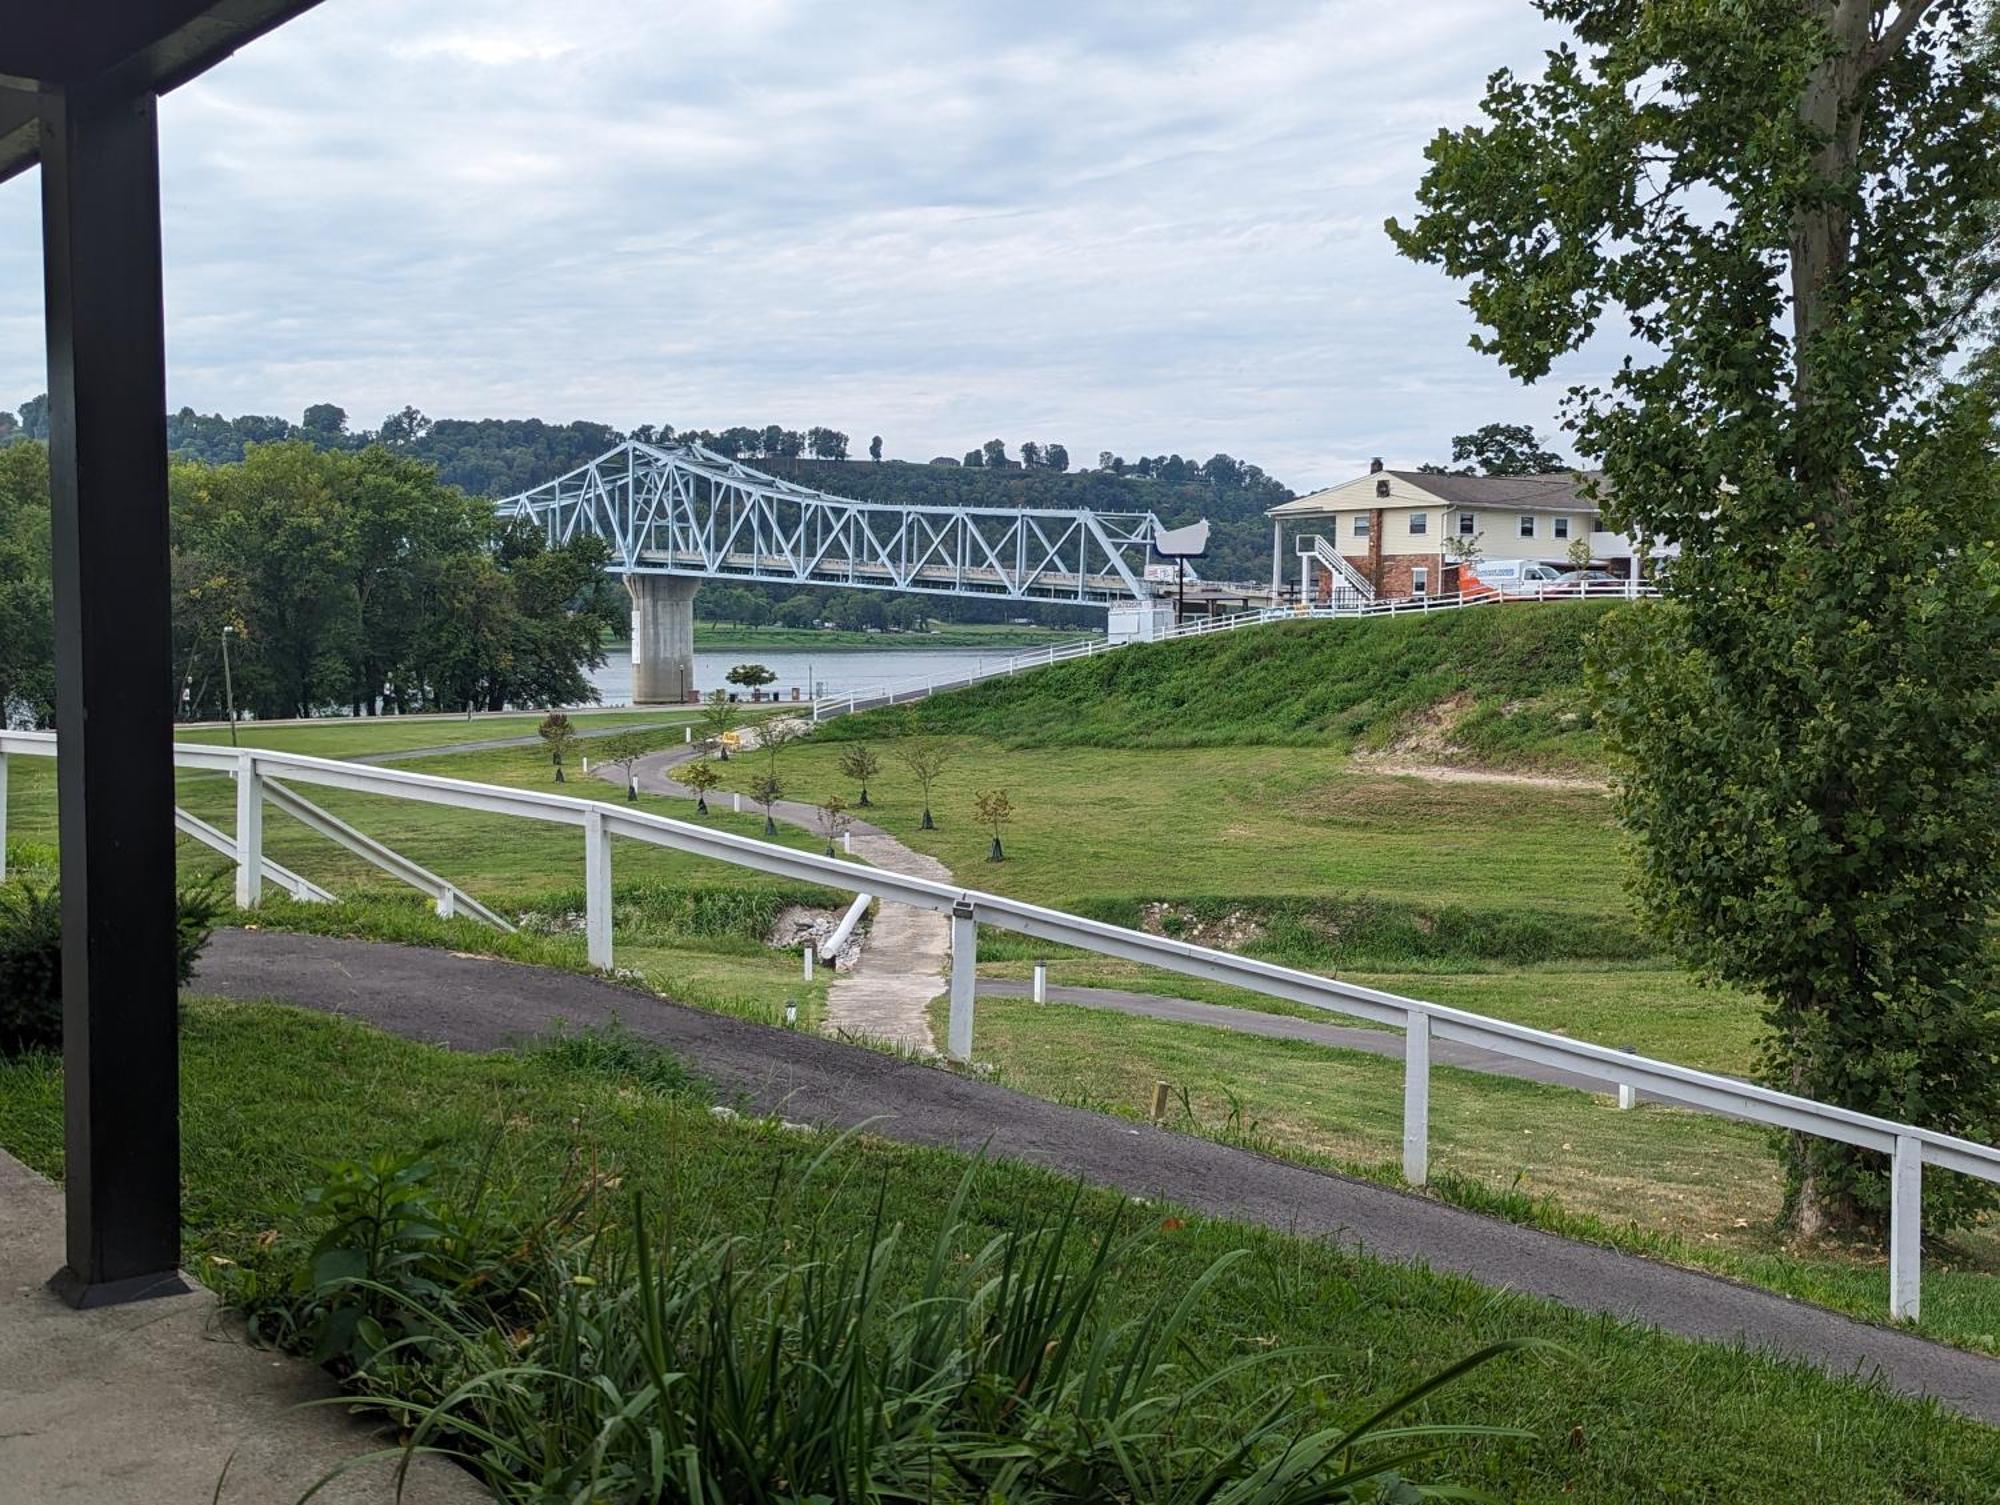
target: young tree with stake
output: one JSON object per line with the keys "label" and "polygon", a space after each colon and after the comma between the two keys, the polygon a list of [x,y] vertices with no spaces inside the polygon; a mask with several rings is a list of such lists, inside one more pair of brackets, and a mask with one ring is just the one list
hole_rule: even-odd
{"label": "young tree with stake", "polygon": [[577,739],[576,729],[566,714],[552,711],[539,725],[538,733],[549,753],[554,767],[554,782],[566,783],[564,767],[566,754]]}
{"label": "young tree with stake", "polygon": [[949,745],[935,738],[923,736],[901,738],[895,749],[895,756],[920,784],[923,806],[921,830],[935,829],[931,807],[931,790],[935,780],[949,764],[952,755]]}
{"label": "young tree with stake", "polygon": [[754,802],[763,807],[765,814],[765,835],[774,837],[777,833],[774,816],[774,807],[783,797],[784,791],[783,786],[773,772],[758,775],[752,784],[751,793]]}
{"label": "young tree with stake", "polygon": [[696,813],[708,816],[707,794],[720,783],[720,773],[712,763],[697,760],[677,771],[678,781],[696,792]]}
{"label": "young tree with stake", "polygon": [[[1602,456],[1607,520],[1639,541],[1679,544],[1662,601],[1608,618],[1593,652],[1593,688],[1620,775],[1619,814],[1640,843],[1636,891],[1654,927],[1705,973],[1761,995],[1768,1032],[1759,1074],[1769,1085],[1845,1107],[1990,1142],[2000,1121],[2000,1055],[1991,918],[2000,899],[2000,699],[1992,666],[2000,656],[2000,471],[1989,397],[1949,380],[1955,263],[2000,194],[2000,93],[1985,8],[1965,0],[1749,0],[1727,5],[1545,0],[1540,9],[1576,33],[1532,82],[1502,70],[1489,81],[1482,124],[1435,138],[1414,224],[1389,228],[1402,251],[1467,281],[1481,348],[1530,381],[1613,319],[1639,346],[1610,381],[1571,389],[1565,419],[1583,454]],[[1802,1133],[1784,1139],[1787,1224],[1800,1235],[1884,1230],[1891,1203],[1884,1156]],[[1963,1224],[1994,1199],[1985,1183],[1942,1176],[1924,1183],[1924,1221],[1935,1231]]]}
{"label": "young tree with stake", "polygon": [[651,738],[645,732],[627,731],[614,734],[603,739],[601,745],[603,760],[619,767],[624,771],[628,802],[636,802],[638,798],[635,769],[637,761],[653,750]]}
{"label": "young tree with stake", "polygon": [[987,861],[997,863],[1005,860],[1001,837],[1001,828],[1012,820],[1013,808],[1006,789],[979,792],[975,797],[975,811],[980,824],[989,828],[992,834],[991,845]]}
{"label": "young tree with stake", "polygon": [[714,748],[720,761],[728,761],[729,755],[726,737],[736,724],[737,716],[726,691],[718,688],[712,691],[704,698],[702,712],[698,722],[704,744]]}
{"label": "young tree with stake", "polygon": [[851,827],[852,818],[847,812],[848,808],[845,799],[837,794],[831,794],[816,808],[817,824],[826,841],[825,854],[830,857],[838,855],[835,842]]}
{"label": "young tree with stake", "polygon": [[863,742],[853,742],[846,745],[840,754],[838,764],[840,772],[859,786],[858,808],[868,808],[871,803],[868,791],[869,782],[880,770],[880,760],[870,744]]}

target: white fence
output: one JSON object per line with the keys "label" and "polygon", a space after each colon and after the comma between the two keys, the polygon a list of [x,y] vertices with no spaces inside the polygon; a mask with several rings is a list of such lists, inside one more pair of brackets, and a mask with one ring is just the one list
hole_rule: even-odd
{"label": "white fence", "polygon": [[[612,966],[612,838],[624,838],[950,916],[952,937],[948,1055],[966,1061],[973,1050],[976,927],[980,924],[1405,1030],[1403,1165],[1406,1180],[1421,1186],[1429,1173],[1430,1041],[1454,1041],[1625,1087],[1686,1107],[1853,1144],[1891,1157],[1890,1314],[1914,1320],[1919,1310],[1921,1181],[1925,1165],[2000,1183],[2000,1148],[1452,1008],[1025,903],[1015,899],[825,857],[610,803],[262,750],[176,744],[176,766],[232,775],[237,783],[236,851],[238,903],[253,907],[272,868],[261,852],[261,802],[303,802],[285,786],[311,784],[583,829],[588,961],[599,969]],[[0,851],[4,851],[7,758],[56,756],[55,737],[46,733],[0,733]],[[433,895],[443,914],[468,902],[459,891],[403,858],[381,864]]]}
{"label": "white fence", "polygon": [[1021,653],[970,673],[917,677],[812,700],[809,717],[816,723],[857,712],[919,701],[932,694],[1077,659],[1097,656],[1143,642],[1166,642],[1284,621],[1368,618],[1430,613],[1504,604],[1573,602],[1586,599],[1625,600],[1657,596],[1657,588],[1649,583],[1612,581],[1565,585],[1559,582],[1539,582],[1475,594],[1425,595],[1393,600],[1367,600],[1357,604],[1299,605],[1255,609],[1217,617],[1199,618],[1169,629],[1153,638],[1114,642],[1094,638]]}

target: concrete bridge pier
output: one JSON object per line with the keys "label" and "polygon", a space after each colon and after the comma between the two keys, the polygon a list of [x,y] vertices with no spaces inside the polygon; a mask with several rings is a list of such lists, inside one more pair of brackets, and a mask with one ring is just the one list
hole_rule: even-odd
{"label": "concrete bridge pier", "polygon": [[655,574],[635,574],[624,577],[632,602],[633,703],[639,705],[684,703],[696,690],[692,601],[701,583],[698,578]]}

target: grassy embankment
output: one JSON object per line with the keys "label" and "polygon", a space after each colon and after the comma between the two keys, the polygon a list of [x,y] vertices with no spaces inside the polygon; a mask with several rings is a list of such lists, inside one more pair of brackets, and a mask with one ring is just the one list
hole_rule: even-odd
{"label": "grassy embankment", "polygon": [[[869,818],[981,887],[1712,1070],[1749,1074],[1762,1028],[1754,999],[1694,983],[1641,931],[1622,893],[1629,863],[1596,773],[1597,739],[1575,692],[1588,633],[1606,608],[1569,605],[1366,622],[1306,624],[1120,653],[942,696],[905,710],[841,720],[784,757],[793,797],[852,792],[836,768],[843,741],[869,737],[884,756]],[[1441,1071],[1433,1108],[1438,1190],[1456,1200],[1734,1275],[1875,1319],[1882,1314],[1884,1272],[1879,1250],[1793,1250],[1776,1230],[1781,1184],[1761,1130],[1651,1105],[1629,1115],[1563,1089]],[[1012,1084],[1041,1095],[1141,1115],[1158,1080],[1174,1084],[1176,1121],[1284,1154],[1396,1179],[1402,1073],[1396,1061],[1090,1010],[983,1000],[976,1053]],[[1955,1342],[2000,1349],[2000,1236],[1991,1225],[1928,1251],[1924,1327]],[[1111,986],[1304,1015],[1312,1010],[988,931],[981,938],[982,975],[1021,978],[1045,955],[1055,984]],[[953,758],[932,792],[938,830],[921,831],[918,788],[895,759],[895,738],[916,731],[946,738]],[[1581,783],[1457,782],[1390,771],[1401,764],[1582,773]],[[1003,864],[985,863],[989,835],[972,821],[973,794],[1002,786],[1016,802]]]}
{"label": "grassy embankment", "polygon": [[[1187,1364],[1204,1375],[1248,1354],[1274,1352],[1279,1372],[1257,1371],[1257,1387],[1283,1377],[1302,1384],[1327,1419],[1352,1421],[1421,1377],[1493,1340],[1527,1335],[1557,1341],[1565,1353],[1505,1359],[1430,1400],[1418,1419],[1527,1428],[1533,1440],[1468,1439],[1421,1473],[1511,1500],[1556,1499],[1612,1505],[1643,1499],[1975,1505],[2000,1490],[2000,1451],[1992,1431],[1878,1390],[1715,1345],[1692,1344],[1414,1268],[1385,1266],[1337,1248],[1092,1191],[1079,1209],[1094,1228],[1117,1216],[1149,1238],[1112,1293],[1117,1315],[1131,1316],[1188,1287],[1225,1250],[1248,1250],[1198,1306]],[[794,1190],[826,1141],[750,1120],[717,1121],[697,1099],[657,1092],[582,1053],[459,1055],[395,1039],[355,1023],[276,1007],[193,1001],[187,1010],[183,1060],[188,1265],[222,1284],[232,1266],[300,1251],[307,1231],[295,1201],[320,1162],[427,1145],[488,1166],[497,1196],[541,1199],[579,1162],[643,1194],[683,1241],[808,1218],[826,1248],[866,1236],[878,1210],[905,1227],[890,1288],[909,1292],[967,1166],[962,1156],[863,1140],[836,1150],[819,1180],[833,1189],[822,1202]],[[61,1173],[60,1064],[53,1055],[0,1064],[0,1144],[52,1175]],[[978,1173],[961,1259],[1002,1228],[1053,1222],[1070,1203],[1071,1187],[1043,1171],[997,1163]]]}

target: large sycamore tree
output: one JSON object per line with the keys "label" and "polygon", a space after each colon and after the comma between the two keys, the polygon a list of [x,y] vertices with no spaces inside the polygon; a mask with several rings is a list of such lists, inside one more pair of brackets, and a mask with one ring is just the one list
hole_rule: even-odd
{"label": "large sycamore tree", "polygon": [[[1479,124],[1435,139],[1413,224],[1389,226],[1402,251],[1467,281],[1480,346],[1529,381],[1605,327],[1629,333],[1633,353],[1607,382],[1569,390],[1565,425],[1606,470],[1605,510],[1615,527],[1681,546],[1662,605],[1626,611],[1601,634],[1594,676],[1621,775],[1621,814],[1636,838],[1641,907],[1701,970],[1760,995],[1770,1029],[1761,1072],[1772,1085],[1869,1112],[1991,1140],[2000,1117],[1992,928],[2000,834],[2000,602],[1993,419],[1984,395],[1952,382],[1952,267],[1996,191],[2000,149],[1982,7],[1940,0],[1544,0],[1539,9],[1574,33],[1536,80],[1494,74]],[[1888,1206],[1882,1157],[1800,1135],[1784,1140],[1788,1220],[1799,1234],[1880,1229]],[[1932,1229],[1964,1222],[1982,1203],[1976,1186],[1939,1174],[1924,1189]]]}

